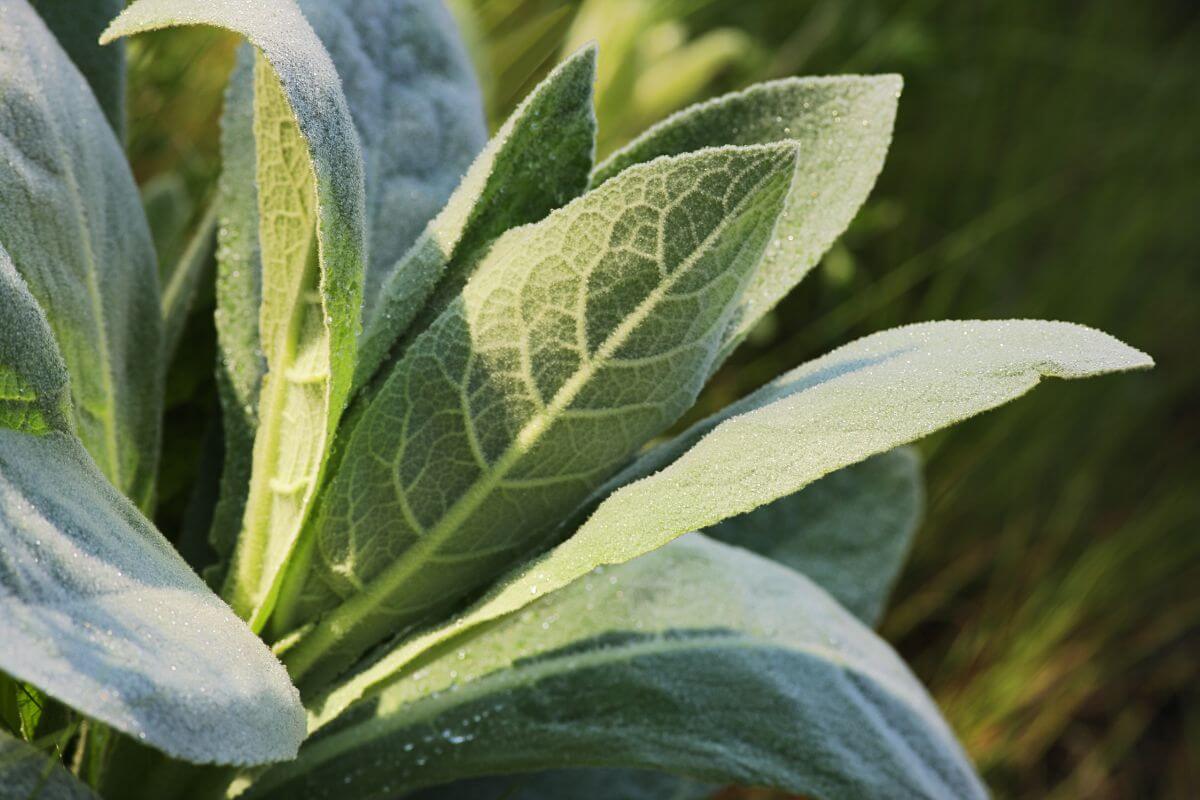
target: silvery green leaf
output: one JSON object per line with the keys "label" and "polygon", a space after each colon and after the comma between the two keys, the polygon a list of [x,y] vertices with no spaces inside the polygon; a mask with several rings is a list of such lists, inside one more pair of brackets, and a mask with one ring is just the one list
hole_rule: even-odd
{"label": "silvery green leaf", "polygon": [[515,614],[459,638],[393,678],[307,742],[297,760],[268,770],[249,797],[318,798],[330,793],[384,796],[471,775],[587,765],[668,769],[704,781],[760,785],[821,798],[979,798],[987,796],[969,762],[928,695],[890,647],[804,576],[755,554],[694,535],[646,557],[587,576]]}
{"label": "silvery green leaf", "polygon": [[432,221],[383,286],[378,312],[368,319],[361,342],[355,386],[366,384],[383,366],[397,357],[398,342],[410,328],[419,333],[443,310],[463,288],[482,250],[508,229],[538,221],[585,190],[595,149],[596,121],[591,97],[596,65],[596,48],[587,46],[563,62],[526,97],[476,159],[447,204]]}
{"label": "silvery green leaf", "polygon": [[620,486],[568,540],[512,572],[462,616],[402,643],[310,704],[317,725],[325,723],[421,654],[483,624],[505,617],[546,593],[556,591],[601,565],[622,563],[649,552],[690,531],[703,529],[799,491],[823,476],[1021,396],[1046,377],[1077,378],[1152,366],[1151,358],[1100,332],[1070,323],[1020,320],[1012,321],[934,322],[903,327],[865,337],[800,367],[641,457],[608,485]]}
{"label": "silvery green leaf", "polygon": [[330,610],[284,657],[293,674],[321,683],[344,662],[394,631],[428,620],[464,598],[546,541],[563,517],[652,437],[689,408],[703,384],[735,301],[775,224],[797,152],[785,144],[721,149],[662,160],[636,168],[533,225],[510,231],[494,245],[458,299],[413,343],[350,433],[337,472],[322,495],[309,574],[296,619],[302,622]]}
{"label": "silvery green leaf", "polygon": [[80,445],[67,434],[32,435],[0,429],[0,642],[0,670],[81,712],[177,758],[205,763],[254,764],[291,758],[304,735],[304,711],[284,669],[244,624],[208,589],[137,509],[108,483]]}
{"label": "silvery green leaf", "polygon": [[14,266],[4,247],[0,244],[0,307],[5,311],[0,320],[0,427],[31,433],[45,433],[51,430],[71,432],[70,390],[67,370],[45,315]]}
{"label": "silvery green leaf", "polygon": [[338,71],[361,140],[365,164],[369,257],[364,284],[364,318],[370,318],[384,281],[419,236],[426,223],[439,212],[487,140],[487,128],[473,67],[451,16],[441,0],[302,0],[298,3],[332,57]]}
{"label": "silvery green leaf", "polygon": [[459,781],[422,790],[408,796],[408,800],[710,800],[721,787],[682,778],[668,773],[643,770],[608,768],[586,769],[566,769],[524,774],[503,775]]}
{"label": "silvery green leaf", "polygon": [[802,279],[847,227],[872,189],[889,147],[902,81],[898,75],[791,78],[762,84],[685,109],[652,128],[601,164],[592,180],[598,185],[631,165],[661,156],[726,144],[750,144],[789,140],[799,142],[801,155],[786,206],[774,238],[743,297],[725,339],[719,364],[759,320]]}
{"label": "silvery green leaf", "polygon": [[271,0],[248,5],[238,0],[217,0],[203,4],[172,0],[141,0],[128,8],[105,33],[105,40],[175,25],[208,24],[240,32],[257,48],[254,67],[254,128],[262,291],[258,331],[267,366],[259,401],[251,478],[237,548],[225,582],[225,593],[235,610],[257,630],[264,624],[274,603],[282,573],[313,500],[338,421],[349,394],[361,308],[364,253],[363,164],[353,123],[333,62],[297,7],[287,0]]}
{"label": "silvery green leaf", "polygon": [[[428,221],[439,210],[487,136],[473,71],[449,15],[438,0],[306,0],[299,4],[336,66],[362,148],[365,186],[365,220],[369,259],[365,267],[365,311],[374,307],[382,283]],[[221,228],[217,323],[224,376],[221,381],[226,444],[222,490],[213,528],[213,547],[225,557],[231,552],[241,521],[248,489],[259,391],[265,370],[258,330],[258,309],[261,296],[253,126],[253,58],[248,48],[240,54],[228,87],[222,122],[223,169],[220,186]]]}
{"label": "silvery green leaf", "polygon": [[99,800],[92,790],[68,772],[56,754],[42,751],[28,743],[0,731],[0,789],[5,797],[14,800]]}
{"label": "silvery green leaf", "polygon": [[44,309],[69,372],[76,431],[111,482],[145,508],[152,503],[159,448],[163,374],[158,277],[153,247],[134,182],[120,145],[82,75],[26,0],[0,0],[0,239],[31,292]]}
{"label": "silvery green leaf", "polygon": [[32,4],[86,79],[118,138],[124,139],[126,124],[125,114],[126,78],[125,47],[121,44],[103,48],[98,42],[101,32],[125,5],[123,0],[33,0]]}
{"label": "silvery green leaf", "polygon": [[840,604],[869,626],[877,624],[907,552],[921,514],[923,490],[919,457],[911,448],[899,448],[833,472],[797,492],[748,513],[728,519],[705,532],[713,538],[749,549],[800,571],[832,595]]}

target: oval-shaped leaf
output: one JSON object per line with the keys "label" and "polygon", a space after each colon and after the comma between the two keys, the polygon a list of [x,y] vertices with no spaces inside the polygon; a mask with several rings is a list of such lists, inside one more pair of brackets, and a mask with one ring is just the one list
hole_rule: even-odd
{"label": "oval-shaped leaf", "polygon": [[910,448],[899,448],[833,472],[805,488],[741,516],[728,519],[705,532],[713,538],[754,551],[800,571],[832,595],[840,604],[869,626],[877,624],[901,568],[920,517],[923,503],[923,486],[919,456]]}
{"label": "oval-shaped leaf", "polygon": [[0,642],[0,670],[34,685],[64,703],[174,757],[203,763],[254,764],[291,758],[304,735],[304,711],[284,669],[247,627],[207,588],[144,517],[105,481],[81,446],[61,432],[38,437],[0,429]]}
{"label": "oval-shaped leaf", "polygon": [[384,285],[378,313],[369,319],[362,338],[356,385],[366,384],[383,366],[398,357],[398,341],[411,328],[420,333],[462,290],[483,248],[511,228],[535,222],[579,195],[586,188],[595,150],[596,123],[592,95],[596,63],[596,48],[585,47],[562,63],[526,97],[476,159],[443,210],[433,220]]}
{"label": "oval-shaped leaf", "polygon": [[689,408],[704,381],[734,303],[774,224],[797,157],[791,145],[720,149],[659,161],[631,171],[534,225],[514,230],[498,241],[462,294],[409,349],[350,435],[345,456],[322,499],[304,620],[346,599],[284,656],[296,679],[330,656],[314,683],[385,636],[444,611],[542,543],[570,510],[653,436]]}
{"label": "oval-shaped leaf", "polygon": [[46,317],[13,265],[4,247],[0,244],[0,307],[5,310],[0,322],[0,427],[31,433],[45,433],[51,430],[70,432],[72,428],[68,374]]}
{"label": "oval-shaped leaf", "polygon": [[260,341],[268,368],[259,402],[251,479],[235,555],[224,588],[232,606],[257,629],[262,627],[274,603],[282,573],[313,499],[338,421],[349,394],[360,316],[365,255],[363,165],[358,140],[336,69],[329,56],[295,4],[284,0],[265,0],[250,6],[236,0],[217,0],[199,5],[181,0],[139,0],[114,21],[103,40],[185,23],[214,25],[240,33],[258,48],[254,69],[254,127],[263,300],[259,318]]}
{"label": "oval-shaped leaf", "polygon": [[306,743],[297,761],[268,770],[252,797],[323,797],[335,786],[341,793],[384,794],[474,774],[578,765],[656,767],[706,780],[768,786],[817,798],[887,797],[976,798],[987,796],[966,757],[931,700],[894,651],[819,588],[799,574],[756,555],[696,535],[642,559],[586,577],[519,613],[430,654]]}
{"label": "oval-shaped leaf", "polygon": [[72,404],[77,434],[111,482],[145,508],[152,502],[159,447],[162,397],[161,322],[157,268],[153,246],[134,182],[120,145],[82,75],[26,0],[0,0],[0,240],[47,317],[71,377]]}
{"label": "oval-shaped leaf", "polygon": [[1074,378],[1152,366],[1151,358],[1103,333],[1067,322],[1019,321],[934,322],[909,326],[868,336],[798,368],[643,456],[608,484],[622,487],[605,500],[587,522],[562,544],[514,571],[461,617],[404,642],[309,705],[318,724],[328,720],[424,652],[451,640],[464,632],[517,611],[545,593],[564,587],[599,565],[625,562],[651,551],[688,532],[708,527],[793,493],[829,473],[1021,396],[1045,377]]}
{"label": "oval-shaped leaf", "polygon": [[672,155],[711,146],[756,144],[787,140],[798,142],[801,154],[783,215],[773,241],[742,298],[725,340],[718,363],[741,341],[759,319],[778,303],[806,274],[847,227],[874,186],[890,144],[902,82],[898,75],[858,76],[842,76],[787,79],[765,83],[682,110],[649,130],[598,166],[592,184],[600,184],[634,164],[664,155]]}
{"label": "oval-shaped leaf", "polygon": [[30,744],[0,732],[0,789],[5,797],[14,800],[98,800],[98,796],[66,770],[58,756],[41,751]]}

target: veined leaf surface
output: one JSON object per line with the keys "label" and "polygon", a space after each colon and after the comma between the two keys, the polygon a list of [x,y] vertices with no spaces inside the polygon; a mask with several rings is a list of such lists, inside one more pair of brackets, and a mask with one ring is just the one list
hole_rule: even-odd
{"label": "veined leaf surface", "polygon": [[0,0],[0,241],[47,317],[71,377],[72,408],[79,437],[112,483],[145,508],[152,502],[159,447],[162,396],[161,321],[155,254],[134,182],[120,145],[84,78],[27,0]]}
{"label": "veined leaf surface", "polygon": [[840,604],[869,626],[877,624],[902,565],[923,509],[923,486],[919,456],[910,448],[899,448],[836,471],[794,493],[748,513],[728,519],[705,532],[713,538],[754,551],[800,571],[832,595]]}
{"label": "veined leaf surface", "polygon": [[511,231],[498,241],[460,297],[414,342],[354,429],[336,474],[322,497],[313,567],[304,598],[310,605],[303,619],[343,601],[286,653],[289,669],[302,676],[328,656],[327,673],[390,633],[444,611],[546,540],[563,517],[650,438],[687,410],[701,387],[734,304],[775,223],[796,159],[792,145],[711,150],[644,165],[551,215],[541,223]]}
{"label": "veined leaf surface", "polygon": [[205,763],[254,764],[291,758],[304,735],[304,718],[299,698],[282,666],[224,603],[209,590],[136,508],[110,485],[75,439],[57,432],[39,436],[0,429],[0,642],[0,669],[81,712],[177,758]]}
{"label": "veined leaf surface", "polygon": [[0,731],[0,786],[8,797],[18,800],[99,800],[98,796],[66,770],[57,754],[44,752],[25,742]]}
{"label": "veined leaf surface", "polygon": [[791,494],[827,474],[1019,397],[1045,377],[1076,378],[1152,366],[1150,357],[1100,332],[1070,323],[1018,320],[1014,321],[934,322],[903,327],[865,337],[800,367],[641,457],[609,484],[619,487],[571,538],[511,573],[461,617],[405,642],[309,704],[314,728],[324,724],[426,651],[451,641],[473,628],[515,612],[542,595],[563,588],[600,565],[622,563],[649,552],[690,531],[703,529]]}
{"label": "veined leaf surface", "polygon": [[384,284],[378,312],[368,319],[360,347],[356,386],[366,384],[384,365],[398,357],[397,342],[411,328],[420,333],[462,290],[484,247],[511,228],[538,221],[584,192],[593,163],[596,129],[592,92],[596,61],[595,47],[585,47],[562,63],[526,97],[476,159],[447,204],[433,220]]}
{"label": "veined leaf surface", "polygon": [[902,82],[898,75],[792,78],[765,83],[682,110],[649,130],[598,166],[592,184],[600,184],[632,165],[663,155],[672,155],[711,146],[754,144],[788,140],[797,142],[801,150],[798,165],[777,233],[740,302],[723,345],[718,365],[761,318],[805,276],[847,227],[873,187],[889,148]]}
{"label": "veined leaf surface", "polygon": [[68,373],[45,315],[14,266],[4,247],[0,244],[0,307],[5,311],[0,323],[0,427],[31,433],[44,433],[54,430],[72,432]]}
{"label": "veined leaf surface", "polygon": [[260,395],[251,480],[235,557],[226,578],[225,593],[234,609],[259,630],[273,606],[282,572],[310,508],[335,429],[349,393],[360,315],[365,254],[363,167],[356,134],[334,64],[295,4],[283,0],[269,0],[250,6],[236,0],[196,4],[179,0],[142,0],[126,10],[105,33],[106,40],[158,28],[188,24],[216,25],[241,33],[257,47],[254,69],[254,121],[262,290],[259,331],[268,369]]}
{"label": "veined leaf surface", "polygon": [[987,794],[930,698],[891,648],[804,576],[754,554],[693,535],[647,557],[590,575],[519,613],[431,653],[306,743],[297,761],[270,769],[250,797],[318,798],[345,791],[385,794],[496,770],[517,771],[576,765],[655,767],[710,781],[763,785],[814,797],[847,798],[883,797],[982,798]]}
{"label": "veined leaf surface", "polygon": [[107,25],[125,6],[124,0],[88,0],[84,2],[73,2],[69,0],[32,0],[32,4],[58,40],[70,58],[86,79],[118,138],[124,140],[126,124],[125,114],[126,78],[125,49],[123,43],[103,48],[97,40]]}
{"label": "veined leaf surface", "polygon": [[[299,4],[335,65],[362,147],[365,191],[365,226],[369,259],[365,266],[364,319],[369,319],[384,280],[416,238],[422,227],[441,207],[486,139],[486,128],[474,73],[449,15],[439,0],[304,0]],[[253,125],[253,57],[248,48],[240,54],[228,88],[222,121],[221,256],[219,266],[217,324],[222,355],[222,400],[226,431],[225,464],[220,501],[213,528],[214,547],[222,554],[230,553],[240,524],[249,483],[259,390],[265,369],[257,325],[261,285]]]}

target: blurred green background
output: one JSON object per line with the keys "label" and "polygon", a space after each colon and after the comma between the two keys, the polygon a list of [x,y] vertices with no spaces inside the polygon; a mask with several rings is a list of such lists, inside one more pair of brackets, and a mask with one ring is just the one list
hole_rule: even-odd
{"label": "blurred green background", "polygon": [[[1056,317],[1103,328],[1158,359],[1154,373],[1047,385],[1026,399],[926,441],[929,513],[882,629],[927,683],[998,797],[1200,797],[1200,448],[1200,371],[1195,350],[1200,330],[1200,10],[1196,2],[1045,2],[1041,0],[587,0],[456,0],[454,6],[475,53],[491,119],[497,123],[564,52],[592,38],[601,42],[599,105],[602,154],[682,105],[768,78],[797,74],[900,72],[907,80],[891,155],[871,202],[814,275],[770,318],[717,378],[701,405],[718,406],[830,347],[880,328],[934,318]],[[131,152],[166,260],[202,207],[218,175],[215,132],[234,43],[218,33],[190,31],[141,38],[131,46]],[[162,490],[178,510],[201,450],[202,430],[186,435],[194,407],[212,400],[181,368],[172,381],[174,441]],[[203,307],[194,320],[189,358],[213,363]]]}

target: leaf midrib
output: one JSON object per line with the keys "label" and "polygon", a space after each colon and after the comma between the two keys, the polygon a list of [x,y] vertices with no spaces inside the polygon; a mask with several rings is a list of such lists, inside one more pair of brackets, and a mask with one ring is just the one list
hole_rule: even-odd
{"label": "leaf midrib", "polygon": [[322,640],[336,635],[326,631],[347,630],[381,604],[425,563],[426,556],[436,552],[504,480],[507,474],[538,442],[557,416],[565,411],[591,379],[625,342],[678,281],[687,274],[725,231],[743,216],[749,206],[759,201],[762,187],[778,177],[777,169],[768,169],[765,175],[746,191],[742,198],[680,266],[651,292],[604,341],[593,356],[562,385],[550,403],[525,424],[490,470],[467,490],[435,526],[403,555],[367,584],[367,590],[356,594],[329,614],[282,656],[294,680],[300,680],[324,655]]}

